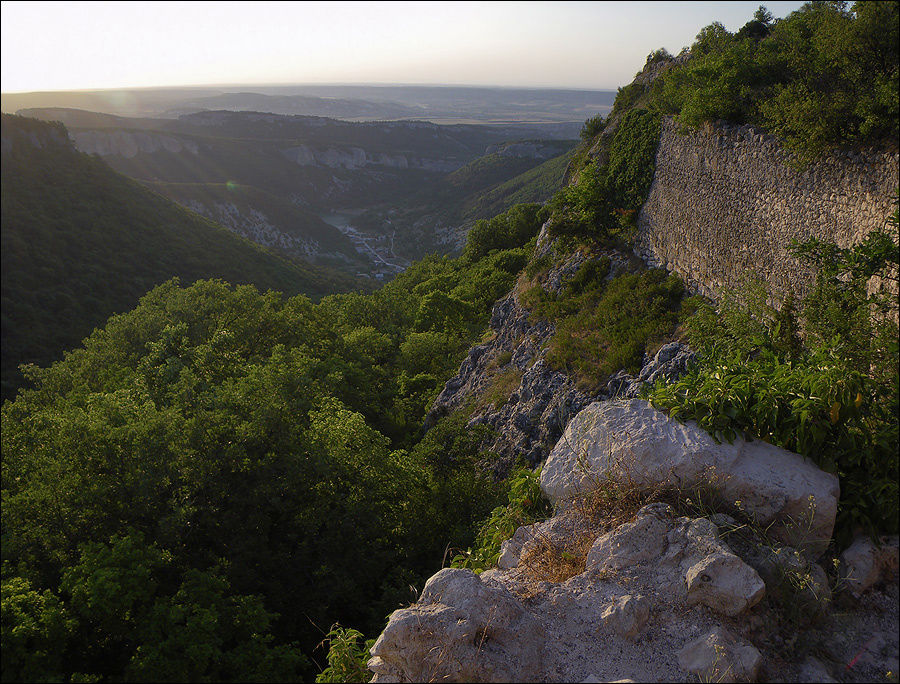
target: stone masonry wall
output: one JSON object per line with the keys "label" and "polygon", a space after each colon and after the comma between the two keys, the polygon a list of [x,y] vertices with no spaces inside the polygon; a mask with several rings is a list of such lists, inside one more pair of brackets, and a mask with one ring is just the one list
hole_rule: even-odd
{"label": "stone masonry wall", "polygon": [[636,252],[647,261],[678,273],[692,290],[714,298],[720,290],[737,288],[749,272],[761,276],[773,295],[780,298],[791,288],[801,298],[812,282],[812,273],[789,254],[787,248],[793,238],[804,239],[815,237],[832,240],[843,248],[856,243],[870,231],[883,226],[887,217],[894,211],[893,199],[898,185],[898,154],[894,152],[835,152],[803,168],[793,168],[777,139],[749,126],[718,125],[682,134],[669,116],[663,122],[654,178],[649,195],[639,215]]}

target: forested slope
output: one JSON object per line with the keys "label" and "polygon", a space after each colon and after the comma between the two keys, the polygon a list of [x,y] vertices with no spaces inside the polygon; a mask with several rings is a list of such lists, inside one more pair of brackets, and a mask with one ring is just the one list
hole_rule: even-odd
{"label": "forested slope", "polygon": [[133,308],[140,297],[151,288],[177,275],[186,284],[201,278],[222,278],[234,283],[252,283],[261,288],[317,296],[355,286],[348,276],[279,257],[180,207],[111,170],[104,162],[73,150],[62,127],[3,114],[2,215],[2,376],[4,398],[21,382],[15,367],[20,363],[47,364],[80,341],[111,314]]}

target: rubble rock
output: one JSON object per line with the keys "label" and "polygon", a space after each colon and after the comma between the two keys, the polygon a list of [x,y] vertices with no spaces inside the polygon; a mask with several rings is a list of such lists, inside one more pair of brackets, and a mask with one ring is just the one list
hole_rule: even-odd
{"label": "rubble rock", "polygon": [[618,598],[607,607],[601,614],[601,621],[614,632],[620,636],[630,639],[635,639],[649,619],[650,613],[650,602],[643,596],[624,595]]}
{"label": "rubble rock", "polygon": [[897,580],[898,568],[900,564],[900,544],[897,536],[880,538],[878,545],[870,537],[860,536],[841,555],[840,565],[843,578],[851,593],[858,598],[864,592],[881,581],[887,579]]}
{"label": "rubble rock", "polygon": [[762,659],[760,652],[752,645],[737,637],[724,628],[718,627],[686,646],[678,652],[678,663],[681,668],[696,675],[703,681],[728,682],[755,681]]}

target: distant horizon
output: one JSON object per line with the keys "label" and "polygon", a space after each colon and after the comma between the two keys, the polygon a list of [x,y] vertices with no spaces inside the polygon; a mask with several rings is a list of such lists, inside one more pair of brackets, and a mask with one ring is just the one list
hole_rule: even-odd
{"label": "distant horizon", "polygon": [[[699,30],[717,20],[734,32],[752,18],[759,0],[732,2],[294,2],[29,2],[4,0],[0,5],[0,53],[0,93],[73,92],[159,88],[226,87],[272,84],[342,84],[480,87],[568,90],[610,91],[629,83],[651,52],[662,47],[674,54],[693,43]],[[777,19],[801,7],[803,2],[779,1],[765,4]]]}
{"label": "distant horizon", "polygon": [[263,82],[257,83],[207,83],[168,85],[134,86],[94,88],[74,88],[0,91],[3,95],[54,93],[83,93],[134,90],[179,90],[225,88],[248,88],[304,87],[308,86],[319,87],[378,87],[467,88],[489,90],[546,90],[592,92],[616,92],[618,88],[589,88],[585,87],[496,85],[457,83],[413,83],[391,82]]}

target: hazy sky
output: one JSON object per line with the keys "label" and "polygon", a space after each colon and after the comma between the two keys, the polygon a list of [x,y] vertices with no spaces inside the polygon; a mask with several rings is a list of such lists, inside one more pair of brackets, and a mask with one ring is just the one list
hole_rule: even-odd
{"label": "hazy sky", "polygon": [[[663,46],[674,53],[692,42],[699,29],[718,19],[732,32],[748,21],[760,2],[368,2],[2,2],[2,92],[202,84],[305,83],[425,83],[613,89],[630,81],[651,50]],[[765,5],[778,18],[801,6],[801,2],[770,2]]]}

